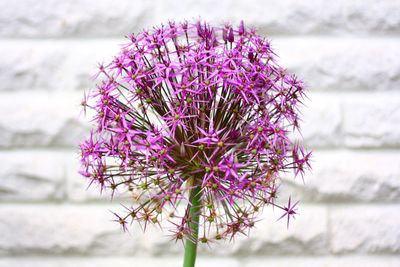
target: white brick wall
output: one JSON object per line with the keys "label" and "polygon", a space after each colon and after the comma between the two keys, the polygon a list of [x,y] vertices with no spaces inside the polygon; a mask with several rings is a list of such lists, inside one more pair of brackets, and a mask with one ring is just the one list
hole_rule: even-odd
{"label": "white brick wall", "polygon": [[111,203],[106,195],[100,197],[95,189],[85,190],[87,182],[77,174],[77,143],[88,130],[88,124],[79,114],[79,104],[83,89],[93,85],[89,78],[95,70],[97,62],[106,61],[116,52],[124,34],[170,19],[203,18],[216,22],[245,20],[270,37],[282,64],[305,79],[310,88],[308,108],[304,110],[303,134],[306,142],[314,151],[314,172],[307,176],[305,186],[301,180],[284,179],[281,193],[282,199],[290,194],[301,200],[300,213],[288,231],[283,221],[275,222],[280,214],[268,210],[249,238],[238,238],[235,243],[214,245],[212,249],[200,247],[199,266],[263,267],[268,266],[322,266],[365,267],[400,266],[400,11],[400,0],[342,0],[338,1],[258,0],[184,1],[162,0],[139,1],[85,0],[81,1],[65,0],[20,1],[0,0],[0,267],[63,266],[152,266],[175,267],[181,265],[182,246],[170,243],[164,233],[152,228],[144,235],[136,224],[128,234],[122,234],[108,210],[119,210],[118,201]]}

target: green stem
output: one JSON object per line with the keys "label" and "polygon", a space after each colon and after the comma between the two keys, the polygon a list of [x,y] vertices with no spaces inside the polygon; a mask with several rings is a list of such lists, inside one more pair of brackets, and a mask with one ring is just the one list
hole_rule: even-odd
{"label": "green stem", "polygon": [[183,267],[194,267],[196,259],[197,251],[197,245],[198,235],[199,221],[201,205],[201,189],[199,185],[191,190],[189,200],[192,205],[189,212],[189,216],[191,219],[189,226],[191,230],[194,243],[191,239],[187,239],[185,245],[185,249],[184,262]]}

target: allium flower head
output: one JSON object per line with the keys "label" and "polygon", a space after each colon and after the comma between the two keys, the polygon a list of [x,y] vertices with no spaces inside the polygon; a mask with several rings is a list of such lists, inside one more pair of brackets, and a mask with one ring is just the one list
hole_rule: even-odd
{"label": "allium flower head", "polygon": [[[286,208],[275,203],[280,175],[290,170],[294,176],[302,176],[309,166],[310,153],[306,153],[302,146],[289,138],[289,134],[299,128],[299,108],[305,93],[302,81],[289,74],[276,63],[276,58],[268,40],[256,34],[255,30],[246,28],[242,21],[238,28],[227,25],[213,27],[206,23],[170,23],[129,36],[130,41],[110,64],[99,66],[101,81],[82,103],[95,111],[94,120],[97,126],[88,139],[81,144],[82,173],[104,189],[120,193],[131,192],[132,200],[125,213],[117,216],[117,221],[125,228],[130,221],[137,221],[144,229],[150,224],[167,226],[174,239],[190,238],[206,243],[212,240],[231,239],[240,233],[245,234],[254,226],[258,215],[266,205],[281,208],[288,219],[296,213],[291,201]],[[198,226],[200,231],[199,235],[193,233],[192,220],[195,215],[200,216]],[[195,214],[190,211],[196,197]]]}

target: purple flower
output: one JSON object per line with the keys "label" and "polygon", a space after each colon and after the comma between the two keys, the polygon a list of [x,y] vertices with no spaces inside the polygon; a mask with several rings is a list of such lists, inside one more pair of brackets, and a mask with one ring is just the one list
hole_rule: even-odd
{"label": "purple flower", "polygon": [[[148,225],[164,225],[160,221],[167,221],[175,241],[185,238],[206,243],[214,239],[231,239],[238,234],[245,234],[253,227],[262,208],[267,204],[283,209],[288,219],[296,213],[290,198],[287,208],[274,204],[281,173],[292,170],[295,176],[304,174],[309,167],[310,154],[298,143],[293,142],[288,136],[290,132],[299,130],[299,108],[305,95],[303,83],[278,65],[268,40],[256,34],[255,30],[246,28],[243,22],[236,28],[229,25],[214,27],[204,22],[190,23],[169,22],[167,26],[163,25],[128,37],[129,41],[111,63],[99,66],[99,85],[81,102],[85,109],[95,110],[94,122],[96,126],[89,138],[81,144],[82,174],[105,190],[115,192],[130,192],[134,199],[124,215],[117,215],[117,220],[125,230],[131,221],[137,221],[145,230]],[[200,195],[198,212],[200,235],[192,232],[191,193],[196,189]]]}

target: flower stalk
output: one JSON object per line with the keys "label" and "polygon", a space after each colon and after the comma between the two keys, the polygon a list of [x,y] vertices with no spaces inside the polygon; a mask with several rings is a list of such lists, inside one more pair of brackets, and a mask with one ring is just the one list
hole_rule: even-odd
{"label": "flower stalk", "polygon": [[189,212],[189,218],[191,218],[191,222],[189,224],[190,231],[192,234],[191,238],[187,238],[185,244],[185,249],[184,262],[183,267],[194,267],[196,259],[197,251],[197,246],[198,234],[199,222],[201,207],[201,186],[197,186],[192,189],[190,194],[189,201],[191,205]]}

